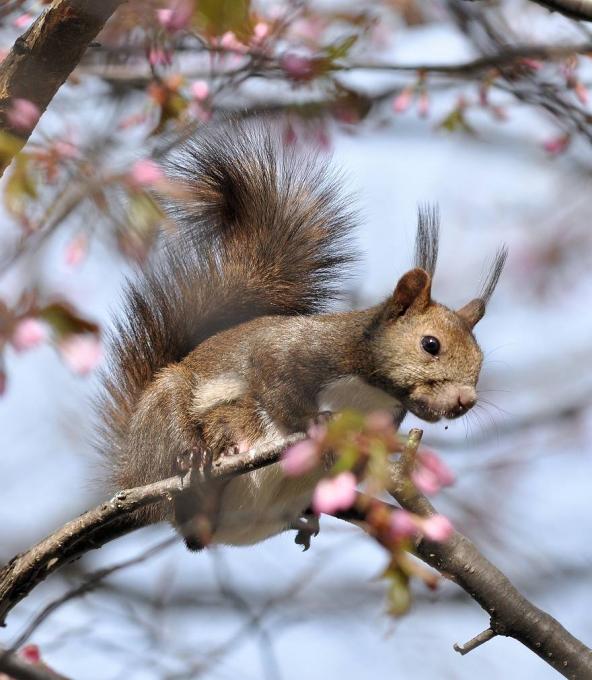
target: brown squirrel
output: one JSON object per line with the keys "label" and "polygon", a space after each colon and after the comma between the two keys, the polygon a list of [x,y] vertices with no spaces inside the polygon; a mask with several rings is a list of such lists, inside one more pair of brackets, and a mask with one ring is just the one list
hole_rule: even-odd
{"label": "brown squirrel", "polygon": [[[350,241],[355,222],[350,199],[341,195],[339,178],[322,160],[303,156],[285,146],[265,124],[227,122],[188,142],[171,163],[171,179],[181,184],[191,198],[171,209],[179,230],[165,239],[157,260],[127,289],[124,312],[113,333],[110,371],[104,375],[101,439],[113,486],[126,489],[179,474],[187,455],[207,449],[221,456],[305,430],[316,414],[354,408],[367,412],[388,409],[398,427],[407,410],[428,421],[461,416],[475,404],[482,354],[471,330],[483,315],[504,266],[506,249],[498,251],[479,296],[455,312],[431,300],[431,283],[438,251],[438,215],[434,209],[420,208],[414,267],[400,278],[391,297],[367,310],[325,313],[355,257]],[[236,545],[252,544],[289,528],[306,512],[322,470],[296,479],[285,479],[279,463],[238,477],[169,507],[153,507],[137,517],[138,524],[169,520],[179,528],[189,548],[198,549],[204,545],[203,513],[211,519],[211,541]]]}

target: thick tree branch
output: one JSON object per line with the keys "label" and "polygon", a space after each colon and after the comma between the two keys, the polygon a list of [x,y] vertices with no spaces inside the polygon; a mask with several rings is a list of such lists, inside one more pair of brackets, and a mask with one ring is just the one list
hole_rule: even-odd
{"label": "thick tree branch", "polygon": [[[130,516],[136,510],[166,500],[186,490],[195,480],[189,478],[194,473],[189,473],[184,477],[176,476],[148,485],[118,492],[112,499],[71,521],[29,550],[13,558],[0,572],[0,625],[5,625],[5,617],[11,609],[52,573],[62,566],[86,553],[138,528],[138,523]],[[235,476],[277,462],[286,446],[302,440],[307,435],[295,434],[280,443],[253,448],[247,452],[215,460],[207,472],[208,478],[219,479]]]}
{"label": "thick tree branch", "polygon": [[26,142],[31,133],[12,126],[7,115],[14,99],[20,98],[32,101],[43,113],[60,87],[80,61],[88,46],[123,0],[56,0],[39,17],[25,33],[16,40],[10,52],[0,65],[0,131],[14,136],[15,143],[10,150],[4,149],[0,161],[0,176],[18,151]]}
{"label": "thick tree branch", "polygon": [[[590,680],[592,676],[592,651],[568,632],[552,617],[535,606],[517,591],[504,574],[488,561],[467,538],[455,531],[453,536],[442,544],[421,539],[415,551],[421,559],[460,586],[485,609],[490,617],[490,632],[481,634],[458,650],[468,651],[498,634],[513,637],[538,655],[564,676],[573,680]],[[39,583],[61,566],[86,552],[136,528],[130,514],[142,507],[167,500],[184,491],[198,480],[186,476],[167,479],[157,483],[120,492],[108,502],[86,513],[66,525],[28,551],[14,558],[0,573],[0,616],[3,620],[9,611]],[[409,476],[421,438],[421,430],[411,430],[403,456],[391,465],[391,482],[389,491],[402,507],[412,512],[425,516],[435,513],[433,506],[411,483]],[[206,472],[192,474],[204,475],[204,479],[229,477],[277,462],[286,446],[306,438],[304,434],[295,434],[280,443],[252,449],[244,453],[214,461]]]}

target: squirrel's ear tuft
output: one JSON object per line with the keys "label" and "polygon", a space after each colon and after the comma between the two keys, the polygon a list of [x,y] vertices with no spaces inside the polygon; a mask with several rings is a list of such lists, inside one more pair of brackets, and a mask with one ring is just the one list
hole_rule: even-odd
{"label": "squirrel's ear tuft", "polygon": [[415,266],[428,272],[433,277],[435,271],[438,253],[439,241],[439,228],[440,220],[439,211],[437,205],[431,204],[425,204],[418,207],[418,220],[415,244]]}
{"label": "squirrel's ear tuft", "polygon": [[424,310],[429,306],[431,299],[431,277],[424,269],[416,268],[405,273],[398,282],[392,295],[387,302],[385,311],[387,318],[393,319],[402,315],[411,309],[416,312],[420,312]]}

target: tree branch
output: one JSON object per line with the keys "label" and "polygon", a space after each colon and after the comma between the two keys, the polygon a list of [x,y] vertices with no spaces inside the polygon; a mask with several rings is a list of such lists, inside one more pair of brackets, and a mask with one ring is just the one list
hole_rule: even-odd
{"label": "tree branch", "polygon": [[550,10],[561,14],[572,19],[586,21],[592,21],[592,0],[531,0],[534,2]]}
{"label": "tree branch", "polygon": [[[53,572],[80,556],[138,528],[138,523],[131,515],[137,510],[156,503],[172,499],[176,495],[185,491],[196,481],[190,478],[193,472],[184,477],[176,476],[151,484],[118,492],[112,499],[69,522],[29,550],[13,558],[0,572],[0,625],[5,625],[5,618],[10,610]],[[221,458],[213,462],[207,473],[209,479],[221,479],[243,474],[278,461],[285,447],[306,438],[305,433],[288,436],[283,442],[253,448],[244,453]]]}
{"label": "tree branch", "polygon": [[14,99],[21,98],[32,101],[43,113],[62,84],[78,64],[88,46],[123,0],[56,0],[45,10],[25,33],[16,40],[10,52],[0,64],[0,132],[8,133],[16,140],[9,150],[4,148],[0,160],[0,177],[13,158],[26,142],[32,130],[24,131],[11,125],[7,114]]}
{"label": "tree branch", "polygon": [[[0,573],[0,617],[2,622],[9,611],[51,573],[84,553],[137,528],[130,513],[148,505],[169,500],[200,480],[189,479],[189,475],[203,475],[202,480],[231,477],[277,462],[286,447],[305,438],[305,434],[295,434],[278,443],[254,448],[244,453],[215,460],[207,471],[168,479],[149,485],[119,492],[111,500],[73,520],[29,550],[14,558]],[[555,619],[538,608],[521,595],[504,575],[480,553],[470,540],[457,531],[443,544],[421,539],[416,548],[417,555],[425,562],[456,583],[483,607],[490,617],[490,632],[481,634],[465,645],[455,647],[461,652],[470,650],[498,634],[513,637],[539,656],[564,676],[573,680],[590,680],[592,676],[592,651],[563,628]],[[422,436],[421,430],[413,429],[410,433],[403,455],[390,468],[390,493],[404,509],[423,516],[434,514],[435,510],[430,501],[415,488],[409,477]],[[347,515],[350,521],[357,519]]]}
{"label": "tree branch", "polygon": [[8,650],[4,650],[0,648],[0,673],[6,674],[11,680],[67,680],[66,677],[38,664],[33,664],[22,660]]}
{"label": "tree branch", "polygon": [[[592,651],[568,632],[558,621],[534,605],[518,592],[505,575],[483,556],[469,539],[455,531],[451,538],[444,542],[438,543],[424,539],[419,542],[416,549],[418,556],[429,565],[456,583],[481,605],[490,617],[490,628],[493,634],[512,637],[523,644],[567,678],[574,680],[590,680],[592,676]],[[411,484],[403,471],[403,466],[408,467],[408,459],[392,463],[391,473],[392,485],[389,492],[405,510],[424,516],[437,513],[430,501]],[[412,430],[406,452],[407,458],[410,454],[410,442],[417,449],[421,436],[421,430]]]}

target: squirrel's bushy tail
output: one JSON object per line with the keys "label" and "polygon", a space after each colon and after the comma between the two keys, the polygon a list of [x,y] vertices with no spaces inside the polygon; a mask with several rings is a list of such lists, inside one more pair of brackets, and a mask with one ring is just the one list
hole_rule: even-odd
{"label": "squirrel's bushy tail", "polygon": [[99,406],[102,423],[100,447],[111,461],[120,455],[131,416],[142,392],[161,368],[186,356],[196,345],[217,332],[259,316],[271,314],[308,314],[320,311],[335,297],[353,256],[350,237],[354,222],[350,200],[341,196],[339,178],[327,168],[326,158],[304,157],[282,145],[279,136],[264,123],[231,123],[212,128],[184,145],[170,164],[170,180],[181,184],[189,197],[170,209],[178,228],[176,234],[166,237],[154,262],[125,292],[124,306],[111,336],[108,367],[103,376],[104,393]]}

